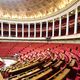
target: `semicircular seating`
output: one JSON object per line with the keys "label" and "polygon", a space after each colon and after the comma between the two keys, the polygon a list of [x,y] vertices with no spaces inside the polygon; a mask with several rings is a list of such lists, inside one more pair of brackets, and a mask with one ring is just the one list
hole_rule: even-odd
{"label": "semicircular seating", "polygon": [[[73,76],[74,76],[74,79],[76,80],[76,78],[79,78],[79,74],[80,74],[80,72],[78,71],[80,69],[79,67],[80,65],[79,64],[80,64],[80,60],[79,60],[79,57],[78,54],[80,51],[78,49],[76,49],[77,46],[79,47],[79,44],[78,45],[77,44],[54,44],[54,43],[49,43],[47,44],[47,43],[42,43],[40,45],[38,43],[30,43],[30,44],[28,43],[28,44],[26,44],[27,45],[23,44],[23,48],[21,47],[21,48],[19,48],[21,43],[18,43],[18,45],[16,45],[14,43],[11,43],[13,45],[14,44],[15,46],[13,47],[13,49],[12,48],[9,50],[9,52],[13,51],[15,49],[15,53],[18,50],[18,52],[21,52],[18,54],[19,55],[17,60],[19,60],[17,61],[18,62],[6,68],[5,72],[1,74],[4,75],[4,73],[6,73],[7,71],[8,77],[7,77],[9,80],[28,80],[29,79],[29,80],[42,80],[45,79],[45,80],[52,80],[53,79],[53,80],[67,80],[67,79],[73,79]],[[19,49],[16,50],[16,48],[19,48]],[[73,75],[69,75],[73,73]],[[71,49],[73,49],[71,50]],[[10,51],[10,50],[12,50]],[[73,51],[75,51],[73,52]],[[5,76],[4,76],[6,78]],[[2,44],[2,43],[1,43]],[[9,44],[10,44],[10,43]],[[17,43],[16,44],[17,44]],[[25,46],[24,45],[25,45]],[[75,75],[75,76],[74,75]]]}

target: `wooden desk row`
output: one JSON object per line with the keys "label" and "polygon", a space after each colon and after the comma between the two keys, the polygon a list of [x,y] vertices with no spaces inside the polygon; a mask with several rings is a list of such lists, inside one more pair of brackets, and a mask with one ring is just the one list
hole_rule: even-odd
{"label": "wooden desk row", "polygon": [[[25,73],[23,73],[23,74],[22,73],[13,77],[13,76],[8,79],[13,80],[15,79],[16,80],[20,79],[20,78],[26,77],[33,74],[33,73],[38,73],[41,72],[41,69],[38,67],[36,69],[33,69],[32,71],[28,72],[27,70]],[[43,66],[43,70],[48,67],[53,63],[49,61],[48,64],[42,65]],[[55,62],[55,61],[54,61]],[[21,75],[22,74],[22,75]]]}
{"label": "wooden desk row", "polygon": [[[24,78],[27,80],[27,79],[32,80],[42,80],[43,78],[47,78],[47,76],[49,76],[52,72],[53,74],[54,69],[51,67],[46,68],[45,70],[38,73],[31,78]],[[63,62],[61,60],[58,64],[60,64],[58,66]],[[46,69],[47,69],[47,70],[46,71]],[[57,65],[57,64],[56,64],[56,65]]]}
{"label": "wooden desk row", "polygon": [[31,64],[21,68],[10,71],[9,70],[9,75],[12,75],[13,76],[21,73],[29,70],[30,69],[34,68],[35,67],[43,64],[44,62],[45,61],[41,62],[37,62],[39,61],[35,62]]}
{"label": "wooden desk row", "polygon": [[[62,80],[68,75],[71,70],[70,67],[73,67],[75,64],[76,60],[74,59],[73,58],[67,67],[67,64],[64,68],[60,69],[60,66],[65,64],[63,64],[64,62],[64,60],[62,61],[63,60],[59,61],[59,60],[54,63],[54,64],[51,62],[46,63],[48,64],[42,65],[43,67],[43,69],[41,69],[38,67],[37,67],[33,69],[29,72],[28,71],[24,72],[21,74],[16,75],[15,77],[10,79],[11,80],[43,80],[43,78],[47,80]],[[68,68],[68,66],[69,66],[69,67]]]}
{"label": "wooden desk row", "polygon": [[[70,68],[66,67],[64,70],[59,73],[59,75],[57,75],[57,77],[53,80],[64,80],[64,78],[68,75],[71,70]],[[69,65],[71,67],[73,67],[75,64],[75,59],[72,59]]]}

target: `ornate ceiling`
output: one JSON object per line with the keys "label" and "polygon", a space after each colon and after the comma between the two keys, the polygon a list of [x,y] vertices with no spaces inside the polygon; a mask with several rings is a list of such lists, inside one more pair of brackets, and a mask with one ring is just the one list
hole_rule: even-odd
{"label": "ornate ceiling", "polygon": [[16,19],[26,19],[31,18],[29,19],[36,18],[41,18],[41,17],[50,15],[59,10],[63,8],[73,1],[74,0],[0,0],[0,18]]}

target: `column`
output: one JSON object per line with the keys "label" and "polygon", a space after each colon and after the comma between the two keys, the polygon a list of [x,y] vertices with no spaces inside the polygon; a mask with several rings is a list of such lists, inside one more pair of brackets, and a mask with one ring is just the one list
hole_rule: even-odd
{"label": "column", "polygon": [[76,7],[75,12],[75,19],[74,30],[74,34],[78,33],[77,32],[77,23],[78,15],[78,11]]}
{"label": "column", "polygon": [[3,37],[3,22],[1,22],[1,37]]}
{"label": "column", "polygon": [[30,23],[28,23],[28,36],[30,39]]}
{"label": "column", "polygon": [[46,39],[48,36],[48,21],[46,21]]}
{"label": "column", "polygon": [[42,37],[42,22],[40,22],[40,37]]}
{"label": "column", "polygon": [[24,37],[24,24],[22,22],[22,37]]}
{"label": "column", "polygon": [[9,37],[11,37],[11,31],[10,22],[9,25]]}
{"label": "column", "polygon": [[16,22],[16,38],[18,35],[17,24]]}
{"label": "column", "polygon": [[52,37],[54,37],[54,20],[53,18],[53,22],[52,33]]}
{"label": "column", "polygon": [[67,13],[67,17],[66,28],[66,35],[68,35],[69,29],[69,13]]}
{"label": "column", "polygon": [[34,23],[34,37],[36,37],[36,23]]}
{"label": "column", "polygon": [[61,15],[59,18],[59,36],[61,36]]}

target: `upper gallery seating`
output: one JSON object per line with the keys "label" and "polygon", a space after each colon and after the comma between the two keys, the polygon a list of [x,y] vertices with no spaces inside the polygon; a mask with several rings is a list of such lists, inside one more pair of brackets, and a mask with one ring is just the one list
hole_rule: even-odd
{"label": "upper gallery seating", "polygon": [[[50,80],[54,79],[55,80],[63,80],[72,79],[76,80],[76,78],[80,78],[79,76],[80,72],[80,52],[79,48],[80,50],[79,44],[66,44],[54,43],[56,44],[52,43],[27,43],[21,42],[23,43],[19,42],[18,43],[14,42],[8,42],[7,44],[6,43],[2,42],[1,44],[0,42],[0,46],[3,45],[1,49],[2,49],[0,52],[4,54],[6,56],[8,55],[10,57],[15,56],[13,55],[18,54],[17,61],[18,59],[17,63],[14,64],[8,67],[3,71],[2,72],[3,77],[6,78],[6,77],[10,80],[29,80],[27,79],[34,80],[41,80],[45,79]],[[4,53],[3,49],[6,48],[5,49],[6,53]],[[3,55],[0,56],[4,57]],[[10,44],[11,46],[11,47],[9,46]],[[6,45],[6,46],[5,47],[5,43]],[[10,54],[12,55],[9,55]]]}

